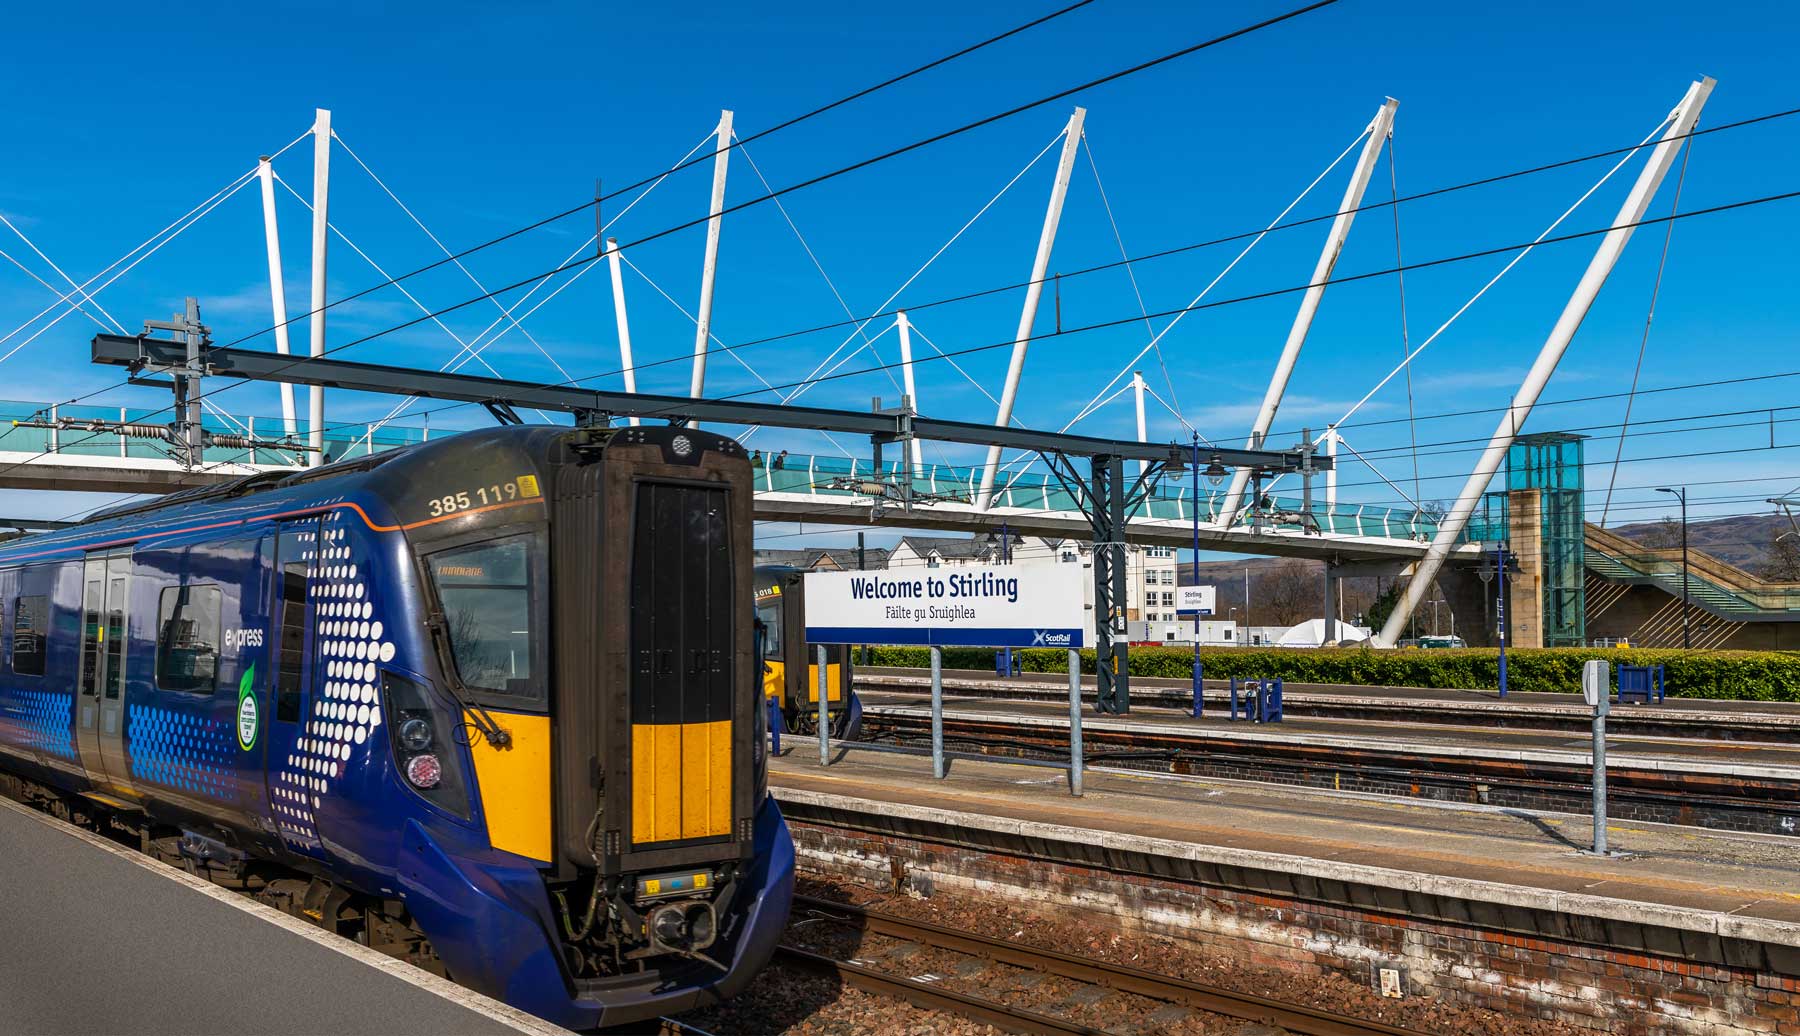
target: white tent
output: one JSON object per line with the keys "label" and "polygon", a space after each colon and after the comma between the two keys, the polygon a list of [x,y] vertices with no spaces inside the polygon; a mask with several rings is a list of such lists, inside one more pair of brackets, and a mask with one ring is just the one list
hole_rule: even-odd
{"label": "white tent", "polygon": [[[1325,622],[1323,618],[1307,620],[1290,628],[1275,641],[1275,646],[1284,647],[1315,648],[1325,643]],[[1365,628],[1353,626],[1344,622],[1338,622],[1334,631],[1339,641],[1362,641],[1368,639],[1370,631]]]}

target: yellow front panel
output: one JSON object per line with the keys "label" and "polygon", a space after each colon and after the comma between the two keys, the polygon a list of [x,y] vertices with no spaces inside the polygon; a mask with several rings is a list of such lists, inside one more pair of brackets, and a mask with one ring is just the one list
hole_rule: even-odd
{"label": "yellow front panel", "polygon": [[710,837],[729,834],[731,817],[731,792],[732,724],[728,719],[709,723],[686,724],[682,728],[683,760],[683,783],[682,838]]}
{"label": "yellow front panel", "polygon": [[[495,848],[545,862],[552,860],[552,817],[550,780],[551,728],[549,716],[542,715],[489,712],[500,726],[512,735],[511,747],[501,750],[484,738],[470,748],[491,845]],[[474,718],[465,714],[466,729],[474,729]]]}
{"label": "yellow front panel", "polygon": [[[836,663],[829,663],[827,667],[827,685],[829,701],[837,704],[843,700],[842,675],[842,667]],[[807,701],[816,706],[818,699],[818,666],[814,664],[808,667]]]}
{"label": "yellow front panel", "polygon": [[771,698],[786,706],[786,697],[784,693],[786,673],[784,661],[767,661],[763,679],[763,686],[765,698]]}
{"label": "yellow front panel", "polygon": [[632,728],[633,758],[633,792],[632,837],[635,844],[726,835],[730,833],[731,803],[732,722],[725,720],[708,723],[682,724],[634,724]]}

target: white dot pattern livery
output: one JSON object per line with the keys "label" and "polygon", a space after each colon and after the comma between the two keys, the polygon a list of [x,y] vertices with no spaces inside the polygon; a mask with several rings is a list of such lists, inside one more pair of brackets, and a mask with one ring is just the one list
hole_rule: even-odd
{"label": "white dot pattern livery", "polygon": [[322,541],[305,554],[313,620],[313,676],[310,682],[310,701],[299,736],[272,788],[274,816],[284,837],[301,848],[319,848],[316,814],[334,787],[361,754],[382,724],[378,664],[393,660],[396,649],[368,594],[367,564],[352,556],[341,511],[334,511],[323,523]]}

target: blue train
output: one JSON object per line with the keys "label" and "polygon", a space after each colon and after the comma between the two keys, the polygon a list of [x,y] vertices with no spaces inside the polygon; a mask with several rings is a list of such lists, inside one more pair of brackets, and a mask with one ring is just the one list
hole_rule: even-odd
{"label": "blue train", "polygon": [[100,513],[77,526],[0,546],[0,789],[78,820],[137,833],[148,850],[557,1023],[576,1028],[624,1023],[712,1002],[741,990],[770,956],[788,917],[794,877],[793,843],[767,788],[766,736],[752,586],[752,474],[744,451],[734,440],[679,427],[587,428],[513,427],[478,431],[300,473],[269,473]]}

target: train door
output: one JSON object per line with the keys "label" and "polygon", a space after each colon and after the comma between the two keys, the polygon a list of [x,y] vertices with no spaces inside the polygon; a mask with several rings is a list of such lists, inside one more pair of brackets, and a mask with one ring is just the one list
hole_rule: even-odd
{"label": "train door", "polygon": [[726,491],[708,486],[639,483],[632,558],[630,719],[632,735],[632,840],[633,846],[729,837],[732,832],[733,646],[736,629]]}
{"label": "train door", "polygon": [[90,554],[84,562],[80,696],[78,734],[82,766],[97,784],[129,785],[122,736],[127,648],[130,553]]}
{"label": "train door", "polygon": [[316,849],[318,844],[314,813],[317,805],[312,773],[302,773],[292,762],[304,732],[307,690],[314,680],[314,648],[310,572],[316,561],[320,522],[318,517],[279,523],[275,549],[270,625],[272,669],[268,683],[269,701],[264,773],[272,819],[291,848]]}

